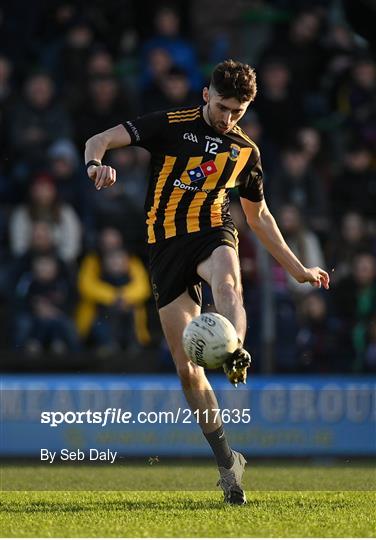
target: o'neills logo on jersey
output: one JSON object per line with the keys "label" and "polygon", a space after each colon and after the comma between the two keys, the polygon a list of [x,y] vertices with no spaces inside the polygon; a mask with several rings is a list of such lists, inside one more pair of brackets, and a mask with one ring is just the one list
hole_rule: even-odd
{"label": "o'neills logo on jersey", "polygon": [[216,138],[207,135],[206,137],[205,135],[205,140],[208,140],[221,144],[223,143],[223,140],[221,138],[217,137],[214,137]]}
{"label": "o'neills logo on jersey", "polygon": [[238,145],[234,144],[231,144],[230,147],[229,158],[234,161],[236,161],[240,153],[241,149]]}

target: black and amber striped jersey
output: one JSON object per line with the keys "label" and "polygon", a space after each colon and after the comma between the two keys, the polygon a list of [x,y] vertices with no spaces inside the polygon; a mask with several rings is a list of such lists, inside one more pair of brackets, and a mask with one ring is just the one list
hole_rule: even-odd
{"label": "black and amber striped jersey", "polygon": [[145,206],[148,242],[153,243],[172,237],[206,230],[215,227],[231,225],[231,219],[229,211],[229,190],[234,187],[238,187],[240,196],[255,202],[263,200],[263,176],[259,150],[254,142],[237,125],[230,133],[219,134],[203,119],[203,106],[188,108],[152,113],[124,123],[134,145],[143,147],[151,153],[151,174]]}

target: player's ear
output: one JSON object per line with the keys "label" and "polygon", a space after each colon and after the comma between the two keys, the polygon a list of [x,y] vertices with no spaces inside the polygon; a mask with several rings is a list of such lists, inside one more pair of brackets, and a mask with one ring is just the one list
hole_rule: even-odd
{"label": "player's ear", "polygon": [[209,91],[208,87],[204,87],[203,90],[203,100],[206,102],[204,103],[208,103],[209,99]]}

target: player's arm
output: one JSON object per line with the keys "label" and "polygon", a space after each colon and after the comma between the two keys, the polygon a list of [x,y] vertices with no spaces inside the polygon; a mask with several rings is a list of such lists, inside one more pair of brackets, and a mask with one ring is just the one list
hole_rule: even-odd
{"label": "player's arm", "polygon": [[94,161],[99,163],[89,166],[87,170],[89,178],[94,181],[96,189],[100,189],[103,187],[108,187],[114,184],[116,180],[116,171],[112,167],[101,164],[102,159],[107,150],[127,146],[131,144],[131,138],[128,132],[124,126],[121,124],[96,135],[87,140],[85,147],[85,164]]}
{"label": "player's arm", "polygon": [[317,287],[324,286],[327,290],[329,287],[329,276],[326,271],[318,267],[306,268],[294,254],[287,245],[281,233],[273,216],[270,212],[264,199],[259,202],[253,202],[244,198],[240,198],[241,202],[248,224],[262,243],[271,254],[281,265],[288,272],[300,283],[308,282]]}

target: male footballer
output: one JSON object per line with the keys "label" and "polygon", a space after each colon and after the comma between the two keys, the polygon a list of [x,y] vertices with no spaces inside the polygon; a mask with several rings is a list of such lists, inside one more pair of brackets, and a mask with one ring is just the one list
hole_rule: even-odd
{"label": "male footballer", "polygon": [[[239,260],[237,252],[237,233],[229,212],[229,189],[237,187],[248,224],[266,248],[284,268],[300,283],[308,282],[315,286],[329,288],[329,275],[319,267],[306,268],[290,250],[266,204],[263,193],[263,175],[259,149],[237,124],[257,94],[255,71],[248,65],[231,60],[218,64],[213,71],[209,87],[203,89],[204,106],[195,106],[156,112],[131,120],[93,136],[86,143],[85,158],[88,174],[98,190],[112,186],[116,180],[116,171],[101,162],[106,150],[131,145],[141,146],[151,153],[151,173],[145,207],[152,284],[162,327],[175,364],[187,400],[192,410],[218,410],[217,400],[203,369],[190,361],[185,354],[182,345],[182,334],[185,326],[201,312],[201,284],[204,280],[211,288],[216,310],[232,322],[239,338],[239,347],[224,365],[224,370],[231,383],[245,382],[247,370],[251,360],[249,353],[243,347],[247,323],[243,303]],[[215,455],[220,475],[219,485],[223,488],[225,501],[232,504],[245,504],[246,498],[241,483],[245,462],[244,456],[229,447],[220,417],[214,420],[214,413],[208,421],[200,421],[201,428]]]}

